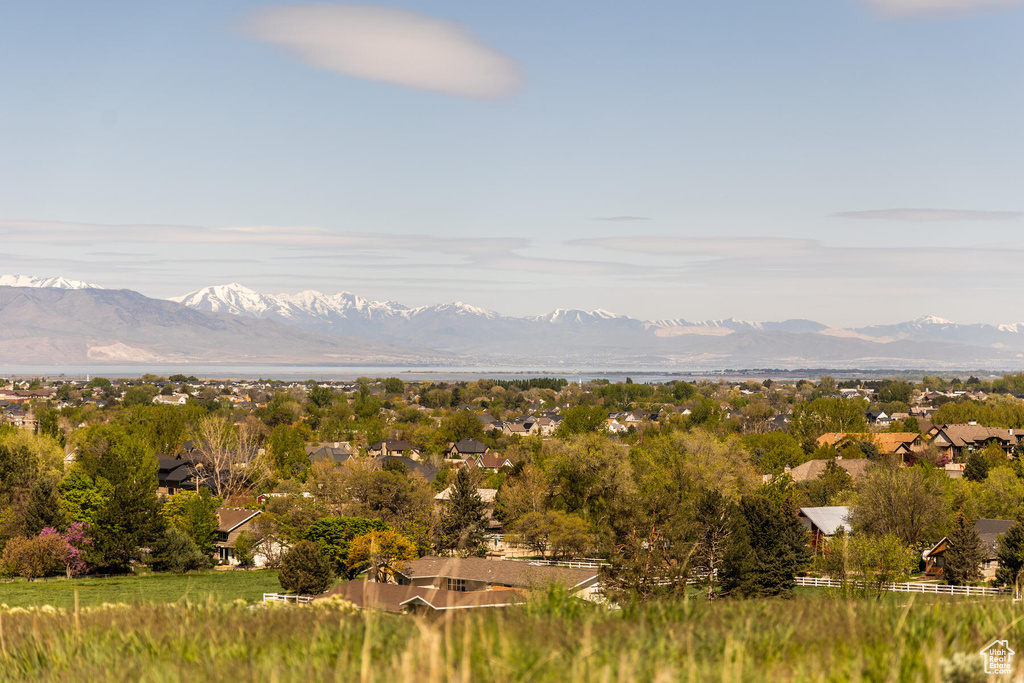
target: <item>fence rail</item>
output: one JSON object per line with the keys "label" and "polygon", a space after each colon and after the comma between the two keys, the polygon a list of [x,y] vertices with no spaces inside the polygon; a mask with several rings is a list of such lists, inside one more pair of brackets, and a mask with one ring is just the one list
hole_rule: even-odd
{"label": "fence rail", "polygon": [[[915,582],[900,582],[882,584],[882,590],[897,592],[927,593],[936,594],[985,596],[1013,594],[1011,589],[998,587],[960,586]],[[843,582],[829,578],[807,577],[795,577],[796,584],[800,586],[819,587],[843,587]],[[856,586],[864,586],[863,582],[847,582]]]}
{"label": "fence rail", "polygon": [[605,561],[600,559],[585,558],[578,560],[546,560],[527,558],[519,558],[507,557],[504,561],[522,562],[538,566],[552,566],[568,568],[578,568],[597,569],[611,565]]}
{"label": "fence rail", "polygon": [[292,602],[298,604],[310,603],[314,600],[313,596],[294,595],[290,594],[264,593],[263,596],[263,603],[265,604],[269,602],[282,602],[287,603]]}

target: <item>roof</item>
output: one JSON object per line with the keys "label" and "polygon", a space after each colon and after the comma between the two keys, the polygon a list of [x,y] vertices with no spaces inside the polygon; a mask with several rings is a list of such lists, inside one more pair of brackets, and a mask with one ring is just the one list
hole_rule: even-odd
{"label": "roof", "polygon": [[382,466],[385,462],[398,461],[406,465],[410,473],[418,474],[428,481],[433,481],[439,470],[432,466],[418,462],[410,458],[403,456],[381,455],[374,458],[374,462]]}
{"label": "roof", "polygon": [[262,512],[258,510],[254,510],[235,508],[222,508],[217,508],[217,513],[219,524],[218,531],[226,533],[230,533]]}
{"label": "roof", "polygon": [[818,445],[835,445],[839,442],[847,439],[858,441],[869,441],[875,444],[882,453],[896,453],[901,447],[908,448],[921,440],[921,434],[910,432],[853,433],[839,432],[825,433],[817,439]]}
{"label": "roof", "polygon": [[410,563],[402,573],[408,579],[430,577],[456,578],[501,585],[519,587],[529,587],[557,583],[573,588],[596,582],[598,575],[598,569],[586,569],[568,568],[544,565],[534,565],[527,562],[508,560],[491,560],[483,558],[451,558],[427,556]]}
{"label": "roof", "polygon": [[463,454],[483,454],[489,449],[485,444],[477,440],[468,437],[459,441],[453,445],[453,449]]}
{"label": "roof", "polygon": [[[484,503],[494,503],[497,491],[497,489],[483,488],[476,488],[477,491]],[[442,491],[434,496],[434,500],[445,501],[450,499],[453,486],[449,486]]]}
{"label": "roof", "polygon": [[[492,469],[497,469],[506,466],[511,466],[511,462],[504,456],[494,453],[486,453],[481,455],[475,460],[475,464],[481,468]],[[471,461],[467,460],[467,464]]]}
{"label": "roof", "polygon": [[998,538],[1006,532],[1015,522],[1014,520],[986,519],[984,518],[978,520],[974,528],[993,558],[998,546]]}
{"label": "roof", "polygon": [[1017,443],[1018,437],[1012,429],[1004,429],[974,424],[950,424],[938,427],[939,431],[945,435],[953,446],[960,448],[968,444],[977,444],[992,439],[997,439],[1002,442]]}
{"label": "roof", "polygon": [[338,596],[364,609],[377,609],[393,612],[403,612],[406,607],[423,606],[436,610],[442,610],[508,606],[524,602],[525,598],[517,592],[512,590],[471,591],[465,592],[414,586],[362,581],[349,581],[338,586],[316,599],[322,599]]}
{"label": "roof", "polygon": [[827,536],[832,536],[838,531],[839,527],[844,527],[848,530],[852,528],[849,509],[845,506],[829,506],[827,507],[810,507],[800,508],[800,514],[807,519],[823,534]]}
{"label": "roof", "polygon": [[[815,459],[791,469],[789,473],[795,483],[819,478],[825,471],[827,464],[831,460],[821,459]],[[855,481],[863,478],[871,462],[865,458],[851,459],[838,457],[834,462],[845,470]]]}

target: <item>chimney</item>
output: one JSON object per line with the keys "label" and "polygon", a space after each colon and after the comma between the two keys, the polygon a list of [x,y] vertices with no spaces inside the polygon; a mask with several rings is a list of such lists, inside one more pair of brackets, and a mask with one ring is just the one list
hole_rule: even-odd
{"label": "chimney", "polygon": [[975,426],[977,425],[977,421],[975,420],[969,420],[968,423],[969,426]]}

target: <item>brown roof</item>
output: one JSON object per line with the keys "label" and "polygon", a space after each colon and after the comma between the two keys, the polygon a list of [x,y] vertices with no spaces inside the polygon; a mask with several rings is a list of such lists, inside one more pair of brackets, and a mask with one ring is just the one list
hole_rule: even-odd
{"label": "brown roof", "polygon": [[817,439],[818,445],[835,445],[842,440],[869,441],[874,443],[882,453],[895,453],[902,447],[909,449],[914,444],[920,440],[921,434],[910,432],[853,433],[834,432],[824,434]]}
{"label": "brown roof", "polygon": [[361,608],[368,609],[377,609],[393,612],[403,612],[406,607],[423,606],[439,610],[508,606],[524,602],[525,598],[514,590],[470,591],[466,592],[405,585],[377,583],[365,581],[349,581],[316,598],[321,599],[339,596]]}
{"label": "brown roof", "polygon": [[1016,444],[1018,439],[1013,430],[1004,429],[979,425],[963,424],[951,424],[939,427],[940,431],[945,434],[954,446],[960,448],[968,444],[977,444],[994,438],[1001,441]]}
{"label": "brown roof", "polygon": [[[808,461],[797,467],[791,469],[789,473],[795,483],[819,478],[825,471],[828,460],[822,459]],[[859,480],[865,475],[867,468],[871,463],[866,458],[856,459],[836,458],[836,464],[845,469],[854,480]]]}
{"label": "brown roof", "polygon": [[236,508],[222,508],[217,509],[217,514],[219,522],[218,530],[225,533],[229,533],[254,517],[260,514],[261,511]]}
{"label": "brown roof", "polygon": [[485,453],[478,457],[475,462],[479,467],[489,469],[497,469],[506,465],[511,466],[511,462],[504,456],[496,453]]}
{"label": "brown roof", "polygon": [[428,556],[414,561],[401,573],[409,579],[428,577],[458,578],[475,581],[481,581],[491,584],[520,587],[528,587],[557,583],[573,588],[597,581],[598,569],[583,569],[531,564],[527,562],[508,560],[492,560],[481,558],[452,558]]}

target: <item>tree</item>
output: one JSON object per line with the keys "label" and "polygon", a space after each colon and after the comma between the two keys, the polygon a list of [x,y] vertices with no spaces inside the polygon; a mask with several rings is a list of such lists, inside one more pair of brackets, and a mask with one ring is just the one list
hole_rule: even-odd
{"label": "tree", "polygon": [[325,557],[330,561],[336,574],[351,579],[356,575],[348,571],[348,559],[353,539],[367,534],[373,531],[383,531],[389,528],[384,522],[378,519],[369,519],[358,517],[324,517],[311,524],[302,535],[304,539],[317,543]]}
{"label": "tree", "polygon": [[395,377],[389,377],[384,380],[384,388],[386,393],[391,394],[403,394],[405,390],[404,382],[400,379]]}
{"label": "tree", "polygon": [[600,431],[605,428],[607,415],[607,411],[602,406],[594,406],[578,405],[566,410],[562,417],[562,421],[557,430],[557,436],[562,437],[577,434]]}
{"label": "tree", "polygon": [[305,449],[305,443],[296,429],[288,425],[281,424],[275,427],[268,438],[267,443],[274,469],[278,477],[284,479],[292,478],[304,480],[310,461]]}
{"label": "tree", "polygon": [[865,413],[868,403],[862,399],[832,398],[818,398],[812,401],[798,404],[794,408],[789,432],[802,441],[808,438],[815,438],[827,432],[853,432],[858,433],[867,431]]}
{"label": "tree", "polygon": [[483,424],[476,414],[467,410],[458,410],[442,420],[439,430],[442,437],[449,442],[457,442],[465,438],[472,438],[478,440],[484,438]]}
{"label": "tree", "polygon": [[877,464],[869,469],[861,483],[851,511],[853,525],[857,531],[876,536],[883,536],[889,533],[896,535],[903,543],[916,547],[942,536],[948,520],[948,510],[945,497],[944,473],[933,468],[927,469],[919,465],[905,468],[890,464]]}
{"label": "tree", "polygon": [[854,488],[853,480],[847,471],[833,460],[829,460],[826,464],[825,470],[818,478],[800,483],[796,486],[806,495],[808,501],[811,506],[827,506],[834,505],[841,494]]}
{"label": "tree", "polygon": [[463,556],[482,555],[486,549],[484,536],[486,528],[485,506],[470,478],[468,468],[464,467],[459,469],[448,500],[441,514],[435,541],[435,546],[440,553],[457,553]]}
{"label": "tree", "polygon": [[352,540],[346,562],[346,571],[352,576],[367,570],[370,580],[380,583],[397,582],[396,574],[405,569],[407,563],[417,558],[416,545],[402,534],[390,529],[369,532]]}
{"label": "tree", "polygon": [[51,527],[44,528],[39,534],[40,538],[57,537],[61,542],[54,541],[50,542],[54,552],[55,561],[63,567],[67,579],[85,573],[87,566],[84,555],[86,547],[91,545],[92,541],[88,536],[88,525],[76,521],[70,526],[65,534],[61,534],[55,529]]}
{"label": "tree", "polygon": [[989,461],[981,451],[972,451],[969,455],[966,461],[963,473],[963,477],[971,481],[978,482],[984,481],[987,478],[989,470]]}
{"label": "tree", "polygon": [[66,522],[64,513],[61,508],[58,487],[58,478],[54,476],[42,476],[35,481],[28,500],[25,513],[25,530],[32,535],[39,534],[45,527],[64,528]]}
{"label": "tree", "polygon": [[707,585],[709,601],[714,599],[715,578],[722,563],[734,529],[733,508],[717,489],[704,489],[697,497],[694,508],[694,517],[697,523],[697,539],[694,555],[694,569],[702,574]]}
{"label": "tree", "polygon": [[254,563],[257,545],[257,540],[255,536],[252,532],[246,530],[239,533],[235,540],[234,555],[238,562],[240,567],[247,568],[252,567]]}
{"label": "tree", "polygon": [[223,500],[241,492],[263,479],[265,475],[264,461],[259,451],[259,428],[248,420],[236,427],[223,417],[210,415],[201,419],[196,430],[197,446],[192,456],[197,463],[197,473],[211,484],[217,497]]}
{"label": "tree", "polygon": [[89,476],[81,466],[76,464],[60,482],[57,487],[60,497],[60,506],[68,523],[79,522],[92,525],[95,521],[97,514],[105,507],[113,492],[113,488],[107,480],[98,476],[95,479]]}
{"label": "tree", "polygon": [[318,595],[324,593],[333,585],[334,577],[330,561],[325,557],[316,543],[304,540],[297,543],[284,554],[278,578],[283,589],[303,595]]}
{"label": "tree", "polygon": [[14,537],[7,542],[0,560],[0,566],[5,574],[25,577],[30,580],[56,573],[64,569],[63,556],[67,544],[58,534],[49,534],[32,537]]}
{"label": "tree", "polygon": [[996,572],[996,582],[1003,585],[1016,585],[1021,577],[1021,572],[1024,567],[1024,522],[1020,518],[998,539],[997,554],[998,566]]}
{"label": "tree", "polygon": [[722,562],[721,582],[723,595],[740,595],[746,597],[766,597],[792,594],[795,573],[807,564],[811,557],[806,531],[796,516],[785,504],[762,494],[752,494],[742,498],[736,524],[733,529],[731,542]]}
{"label": "tree", "polygon": [[981,565],[986,559],[983,542],[973,526],[961,510],[958,514],[955,527],[947,539],[947,544],[944,559],[943,576],[950,585],[963,585],[979,581],[982,579]]}
{"label": "tree", "polygon": [[891,532],[880,536],[873,536],[862,534],[855,534],[850,538],[848,564],[855,569],[864,582],[864,588],[872,587],[880,594],[887,584],[904,579],[916,569],[919,557],[916,552],[901,539]]}
{"label": "tree", "polygon": [[329,387],[317,386],[313,386],[307,393],[307,397],[310,403],[319,408],[325,408],[329,406],[334,399],[334,395]]}
{"label": "tree", "polygon": [[160,511],[160,515],[165,521],[190,537],[201,552],[210,556],[214,551],[219,525],[217,511],[221,504],[221,500],[213,496],[207,488],[201,488],[197,491],[179,490],[169,498]]}
{"label": "tree", "polygon": [[167,526],[153,544],[150,560],[154,571],[170,571],[176,573],[184,573],[188,571],[195,571],[208,568],[212,563],[211,557],[198,548],[190,536],[173,526]]}

